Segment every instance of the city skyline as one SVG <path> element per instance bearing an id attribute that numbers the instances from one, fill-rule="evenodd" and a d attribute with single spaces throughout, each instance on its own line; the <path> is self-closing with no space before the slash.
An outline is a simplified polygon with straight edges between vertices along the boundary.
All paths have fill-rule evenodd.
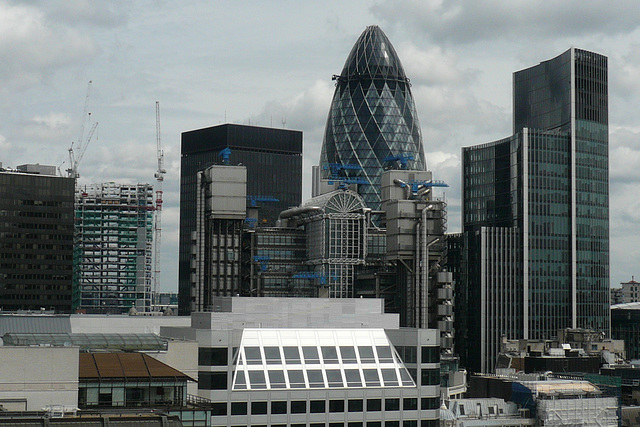
<path id="1" fill-rule="evenodd" d="M 177 273 L 180 133 L 226 122 L 279 127 L 304 131 L 303 198 L 310 197 L 311 165 L 318 164 L 324 129 L 334 87 L 331 76 L 339 73 L 354 42 L 367 25 L 379 25 L 394 45 L 409 77 L 422 129 L 427 167 L 451 186 L 446 193 L 449 206 L 449 232 L 460 230 L 460 148 L 494 140 L 510 133 L 512 115 L 510 78 L 513 71 L 532 66 L 575 46 L 609 56 L 611 200 L 611 284 L 616 285 L 637 273 L 638 250 L 634 241 L 640 230 L 640 201 L 633 197 L 640 178 L 640 123 L 634 114 L 640 104 L 640 85 L 635 78 L 640 69 L 640 13 L 632 2 L 584 6 L 574 1 L 556 5 L 513 5 L 509 2 L 493 2 L 491 7 L 463 3 L 456 7 L 423 2 L 327 3 L 320 6 L 287 2 L 273 4 L 197 3 L 175 6 L 170 4 L 110 2 L 97 5 L 81 1 L 32 6 L 18 1 L 0 4 L 0 28 L 4 29 L 0 44 L 1 74 L 4 82 L 0 112 L 0 160 L 6 168 L 28 163 L 62 165 L 71 141 L 77 139 L 88 80 L 94 80 L 90 105 L 93 121 L 101 122 L 80 166 L 80 185 L 108 181 L 154 184 L 155 158 L 154 101 L 160 100 L 162 137 L 167 173 L 164 185 L 161 291 L 177 291 Z"/>

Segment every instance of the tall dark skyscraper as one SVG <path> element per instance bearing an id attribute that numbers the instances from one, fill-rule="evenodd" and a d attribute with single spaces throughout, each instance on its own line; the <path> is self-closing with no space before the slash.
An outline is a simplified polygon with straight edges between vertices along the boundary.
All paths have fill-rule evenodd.
<path id="1" fill-rule="evenodd" d="M 463 266 L 457 292 L 466 303 L 457 305 L 458 336 L 469 342 L 480 342 L 479 346 L 459 348 L 464 365 L 472 371 L 493 371 L 501 335 L 511 338 L 550 339 L 562 328 L 591 328 L 609 333 L 609 263 L 607 58 L 595 53 L 573 48 L 559 56 L 514 74 L 514 136 L 502 140 L 463 149 Z"/>
<path id="2" fill-rule="evenodd" d="M 56 170 L 55 166 L 27 165 L 19 166 L 17 171 L 2 170 L 0 163 L 0 308 L 5 311 L 16 310 L 26 310 L 53 309 L 57 312 L 68 313 L 72 311 L 72 287 L 74 231 L 74 193 L 75 179 L 55 176 Z"/>
<path id="3" fill-rule="evenodd" d="M 182 133 L 180 199 L 179 285 L 179 314 L 188 314 L 191 306 L 191 289 L 190 275 L 192 271 L 191 261 L 192 257 L 191 251 L 192 235 L 196 228 L 197 173 L 212 165 L 222 163 L 221 150 L 228 148 L 232 151 L 228 162 L 233 165 L 243 164 L 247 170 L 247 196 L 271 196 L 280 201 L 276 202 L 257 202 L 260 206 L 258 220 L 260 225 L 273 225 L 280 212 L 301 203 L 302 195 L 302 132 L 299 131 L 232 124 L 216 126 Z"/>
<path id="4" fill-rule="evenodd" d="M 385 164 L 384 160 L 390 156 L 402 157 L 407 163 L 406 169 L 425 170 L 426 164 L 420 127 L 416 110 L 408 79 L 396 52 L 384 32 L 378 26 L 368 26 L 356 42 L 347 59 L 340 75 L 335 76 L 336 88 L 327 120 L 320 161 L 322 165 L 329 163 L 339 163 L 345 165 L 359 165 L 363 170 L 355 172 L 364 178 L 370 185 L 359 185 L 358 192 L 370 208 L 380 210 L 380 180 Z M 329 170 L 323 170 L 324 178 L 328 178 Z"/>

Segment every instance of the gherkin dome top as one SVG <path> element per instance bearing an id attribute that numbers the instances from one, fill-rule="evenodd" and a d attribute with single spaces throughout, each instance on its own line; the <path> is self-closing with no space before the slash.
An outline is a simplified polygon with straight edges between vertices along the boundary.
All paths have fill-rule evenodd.
<path id="1" fill-rule="evenodd" d="M 403 67 L 395 50 L 384 32 L 377 26 L 373 25 L 366 28 L 356 42 L 347 58 L 340 77 L 347 79 L 355 77 L 364 77 L 390 79 L 407 80 Z"/>
<path id="2" fill-rule="evenodd" d="M 336 87 L 327 119 L 320 159 L 322 177 L 328 179 L 336 165 L 343 166 L 342 173 L 347 177 L 365 182 L 358 184 L 357 191 L 369 208 L 379 210 L 381 205 L 380 184 L 381 176 L 385 169 L 399 167 L 412 170 L 426 170 L 426 163 L 420 126 L 409 82 L 396 52 L 384 32 L 378 26 L 369 26 L 359 37 L 351 51 L 339 76 L 334 76 Z"/>

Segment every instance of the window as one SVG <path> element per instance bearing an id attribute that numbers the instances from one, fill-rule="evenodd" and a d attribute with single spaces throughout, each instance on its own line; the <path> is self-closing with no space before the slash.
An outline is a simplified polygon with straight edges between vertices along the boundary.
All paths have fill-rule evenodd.
<path id="1" fill-rule="evenodd" d="M 251 402 L 251 414 L 254 415 L 260 415 L 267 414 L 267 403 L 266 401 L 264 402 Z"/>
<path id="2" fill-rule="evenodd" d="M 403 410 L 417 410 L 417 398 L 404 398 L 403 401 Z"/>
<path id="3" fill-rule="evenodd" d="M 311 370 L 307 370 L 307 374 L 309 382 L 309 387 L 314 388 L 321 388 L 325 387 L 325 385 L 323 377 L 322 370 L 317 370 L 309 369 Z"/>
<path id="4" fill-rule="evenodd" d="M 404 420 L 403 423 L 403 427 L 417 427 L 417 420 Z"/>
<path id="5" fill-rule="evenodd" d="M 328 369 L 325 371 L 327 376 L 328 386 L 331 387 L 342 387 L 344 386 L 341 371 L 338 369 Z"/>
<path id="6" fill-rule="evenodd" d="M 231 415 L 247 415 L 247 403 L 245 402 L 232 402 L 231 405 Z"/>
<path id="7" fill-rule="evenodd" d="M 331 346 L 322 346 L 321 349 L 323 360 L 325 364 L 336 364 L 339 362 L 336 347 Z"/>
<path id="8" fill-rule="evenodd" d="M 346 369 L 344 370 L 347 382 L 347 386 L 350 387 L 362 387 L 362 380 L 360 376 L 360 371 L 357 369 Z"/>
<path id="9" fill-rule="evenodd" d="M 282 361 L 279 348 L 277 347 L 270 346 L 268 347 L 264 347 L 265 356 L 267 364 L 282 364 Z"/>
<path id="10" fill-rule="evenodd" d="M 285 401 L 272 401 L 271 404 L 271 414 L 286 414 L 287 412 L 287 402 Z"/>
<path id="11" fill-rule="evenodd" d="M 399 411 L 400 409 L 400 399 L 398 398 L 392 398 L 390 399 L 385 399 L 385 411 Z"/>
<path id="12" fill-rule="evenodd" d="M 307 364 L 319 364 L 320 362 L 318 352 L 316 347 L 302 347 L 304 357 L 306 365 Z"/>
<path id="13" fill-rule="evenodd" d="M 363 423 L 361 422 L 348 422 L 348 427 L 362 427 L 363 425 Z"/>
<path id="14" fill-rule="evenodd" d="M 200 371 L 198 374 L 198 388 L 202 390 L 227 390 L 227 372 L 206 372 Z"/>
<path id="15" fill-rule="evenodd" d="M 385 423 L 385 427 L 399 427 L 399 421 L 386 421 Z"/>
<path id="16" fill-rule="evenodd" d="M 271 388 L 286 388 L 286 384 L 285 379 L 284 372 L 279 370 L 268 370 L 269 380 Z"/>
<path id="17" fill-rule="evenodd" d="M 421 409 L 423 410 L 438 409 L 440 406 L 440 399 L 438 398 L 422 398 L 421 401 Z"/>
<path id="18" fill-rule="evenodd" d="M 377 369 L 363 369 L 364 379 L 365 377 L 366 386 L 380 386 L 380 382 Z"/>
<path id="19" fill-rule="evenodd" d="M 377 349 L 378 357 L 380 363 L 392 363 L 393 361 L 391 347 L 387 346 L 377 346 L 376 349 Z"/>
<path id="20" fill-rule="evenodd" d="M 214 415 L 227 415 L 227 406 L 226 402 L 217 402 L 211 404 L 211 414 Z"/>
<path id="21" fill-rule="evenodd" d="M 291 412 L 292 414 L 299 413 L 306 413 L 307 411 L 307 406 L 306 401 L 291 401 Z"/>
<path id="22" fill-rule="evenodd" d="M 367 411 L 381 411 L 381 399 L 367 399 Z"/>
<path id="23" fill-rule="evenodd" d="M 351 399 L 349 400 L 348 401 L 348 412 L 362 412 L 363 410 L 363 400 L 357 399 Z"/>
<path id="24" fill-rule="evenodd" d="M 327 403 L 323 400 L 313 400 L 311 401 L 310 402 L 310 412 L 313 413 L 323 413 L 327 410 L 325 408 Z"/>
<path id="25" fill-rule="evenodd" d="M 398 386 L 398 380 L 395 369 L 381 369 L 383 379 L 385 387 L 386 386 Z"/>
<path id="26" fill-rule="evenodd" d="M 381 427 L 382 425 L 381 421 L 370 421 L 365 425 L 368 427 Z"/>
<path id="27" fill-rule="evenodd" d="M 235 383 L 233 387 L 237 390 L 243 390 L 247 388 L 246 385 L 246 380 L 244 371 L 239 370 L 236 374 L 236 378 Z"/>
<path id="28" fill-rule="evenodd" d="M 439 369 L 421 369 L 421 386 L 430 385 L 440 385 L 440 373 Z"/>
<path id="29" fill-rule="evenodd" d="M 291 388 L 304 388 L 306 387 L 304 378 L 303 371 L 299 370 L 289 370 L 288 373 L 290 385 Z"/>
<path id="30" fill-rule="evenodd" d="M 244 348 L 246 359 L 246 363 L 251 365 L 252 364 L 262 364 L 262 359 L 259 347 L 246 347 Z"/>
<path id="31" fill-rule="evenodd" d="M 223 347 L 219 348 L 198 348 L 198 365 L 203 366 L 226 366 L 228 363 L 228 351 L 227 347 Z"/>
<path id="32" fill-rule="evenodd" d="M 440 359 L 440 351 L 439 347 L 421 346 L 421 363 L 439 363 Z"/>
<path id="33" fill-rule="evenodd" d="M 300 364 L 301 362 L 300 355 L 298 347 L 288 346 L 284 347 L 283 348 L 284 355 L 285 359 L 286 364 Z"/>
<path id="34" fill-rule="evenodd" d="M 375 359 L 373 351 L 373 348 L 370 346 L 358 346 L 358 352 L 360 357 L 361 363 L 375 363 Z"/>
<path id="35" fill-rule="evenodd" d="M 421 420 L 421 427 L 439 427 L 440 425 L 440 421 L 438 420 Z"/>
<path id="36" fill-rule="evenodd" d="M 342 360 L 342 362 L 346 364 L 351 363 L 357 363 L 355 348 L 350 346 L 341 346 L 339 347 Z"/>
<path id="37" fill-rule="evenodd" d="M 329 403 L 329 412 L 344 412 L 344 400 L 330 400 Z"/>
<path id="38" fill-rule="evenodd" d="M 264 371 L 249 371 L 249 378 L 252 390 L 253 389 L 266 389 L 266 382 L 265 378 Z"/>

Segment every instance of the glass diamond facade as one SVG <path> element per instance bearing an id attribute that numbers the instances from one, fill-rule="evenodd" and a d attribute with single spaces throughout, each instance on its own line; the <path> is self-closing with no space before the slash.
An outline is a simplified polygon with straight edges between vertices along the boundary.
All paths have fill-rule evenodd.
<path id="1" fill-rule="evenodd" d="M 321 164 L 334 163 L 361 166 L 362 170 L 348 171 L 367 180 L 368 185 L 359 185 L 358 192 L 369 207 L 376 210 L 380 209 L 380 178 L 385 166 L 395 166 L 384 161 L 389 156 L 401 157 L 407 161 L 406 168 L 414 170 L 425 170 L 426 164 L 420 127 L 409 81 L 395 50 L 382 30 L 376 26 L 369 26 L 362 34 L 353 47 L 339 76 L 335 76 L 336 88 L 327 120 L 321 154 Z M 329 172 L 323 169 L 324 178 L 329 178 Z"/>

